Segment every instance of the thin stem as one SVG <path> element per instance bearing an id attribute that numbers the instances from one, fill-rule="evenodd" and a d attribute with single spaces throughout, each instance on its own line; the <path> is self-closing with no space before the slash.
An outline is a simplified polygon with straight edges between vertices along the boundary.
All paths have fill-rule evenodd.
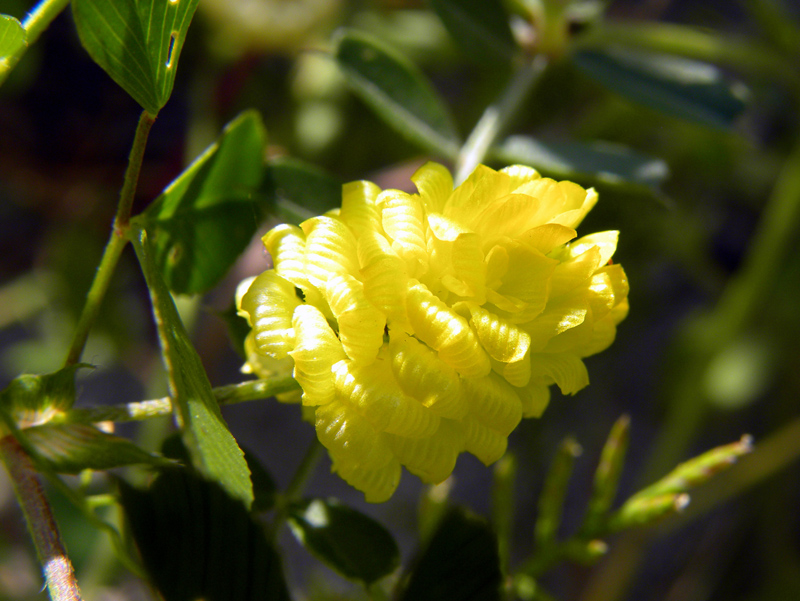
<path id="1" fill-rule="evenodd" d="M 73 568 L 62 542 L 54 516 L 37 475 L 37 471 L 32 461 L 15 438 L 9 435 L 0 440 L 0 453 L 10 476 L 19 503 L 23 511 L 39 560 L 42 565 L 47 588 L 53 601 L 80 601 L 81 597 Z"/>
<path id="2" fill-rule="evenodd" d="M 268 530 L 268 535 L 271 540 L 276 540 L 281 528 L 286 521 L 289 505 L 300 498 L 322 455 L 323 447 L 316 435 L 313 440 L 285 491 L 279 498 L 276 514 Z"/>
<path id="3" fill-rule="evenodd" d="M 80 360 L 82 353 L 87 341 L 90 329 L 96 318 L 113 274 L 122 252 L 127 242 L 125 238 L 118 236 L 116 232 L 112 232 L 91 286 L 82 312 L 79 319 L 74 336 L 67 355 L 64 366 L 66 367 L 77 364 Z"/>
<path id="4" fill-rule="evenodd" d="M 32 45 L 50 24 L 68 5 L 70 0 L 41 0 L 27 16 L 22 23 L 23 27 L 26 31 L 26 40 L 27 46 Z"/>
<path id="5" fill-rule="evenodd" d="M 462 148 L 457 161 L 455 181 L 456 185 L 462 183 L 484 158 L 492 144 L 507 126 L 527 97 L 533 86 L 547 65 L 547 58 L 543 55 L 539 55 L 532 61 L 524 65 L 517 71 L 501 97 L 494 103 L 487 108 Z"/>
<path id="6" fill-rule="evenodd" d="M 169 396 L 158 399 L 110 406 L 81 409 L 72 409 L 58 417 L 53 419 L 51 423 L 96 423 L 106 421 L 119 422 L 138 421 L 156 417 L 172 415 L 172 400 Z M 218 387 L 213 389 L 214 396 L 220 405 L 224 405 L 263 399 L 300 389 L 293 377 L 281 377 L 276 379 L 248 381 L 233 385 Z"/>
<path id="7" fill-rule="evenodd" d="M 318 438 L 315 436 L 284 494 L 285 498 L 289 501 L 297 500 L 302 494 L 322 455 L 323 447 Z"/>
<path id="8" fill-rule="evenodd" d="M 121 191 L 117 212 L 114 223 L 114 230 L 121 236 L 125 235 L 129 221 L 144 154 L 149 133 L 156 117 L 151 115 L 146 111 L 142 111 L 137 126 Z"/>
<path id="9" fill-rule="evenodd" d="M 77 325 L 76 330 L 65 361 L 65 366 L 73 365 L 79 362 L 91 328 L 95 321 L 101 305 L 122 252 L 128 241 L 127 232 L 133 201 L 149 132 L 156 118 L 143 110 L 139 120 L 129 158 L 112 231 L 88 294 L 87 299 Z"/>

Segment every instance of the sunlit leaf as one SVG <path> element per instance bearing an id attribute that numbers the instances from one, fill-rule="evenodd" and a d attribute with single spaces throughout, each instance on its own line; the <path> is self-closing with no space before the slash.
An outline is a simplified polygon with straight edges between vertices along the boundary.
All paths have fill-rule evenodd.
<path id="1" fill-rule="evenodd" d="M 122 466 L 137 464 L 162 465 L 170 463 L 167 458 L 147 452 L 128 440 L 103 432 L 92 426 L 81 424 L 62 424 L 32 427 L 25 430 L 28 443 L 36 449 L 38 456 L 48 462 L 55 472 L 76 474 L 85 469 L 106 470 Z"/>
<path id="2" fill-rule="evenodd" d="M 403 592 L 399 599 L 405 601 L 499 601 L 501 597 L 500 588 L 502 577 L 496 537 L 486 521 L 459 508 L 453 508 L 445 515 L 422 555 L 415 562 Z"/>
<path id="3" fill-rule="evenodd" d="M 231 496 L 240 500 L 248 507 L 252 503 L 253 495 L 250 473 L 242 452 L 225 424 L 200 359 L 190 341 L 159 270 L 146 231 L 139 229 L 132 241 L 149 289 L 163 354 L 168 373 L 170 393 L 173 400 L 173 410 L 176 419 L 182 430 L 184 442 L 189 451 L 193 465 L 201 474 L 219 483 Z"/>
<path id="4" fill-rule="evenodd" d="M 617 48 L 604 51 L 581 51 L 574 56 L 575 63 L 585 72 L 613 91 L 624 95 L 637 102 L 680 118 L 718 127 L 728 127 L 745 108 L 747 93 L 744 85 L 739 82 L 731 83 L 719 68 L 711 64 L 666 54 L 650 53 Z"/>
<path id="5" fill-rule="evenodd" d="M 156 115 L 170 97 L 180 54 L 191 21 L 199 0 L 72 0 L 72 9 L 79 36 L 82 44 L 94 61 L 98 64 L 151 115 Z"/>
<path id="6" fill-rule="evenodd" d="M 389 124 L 411 141 L 445 156 L 452 157 L 457 153 L 459 138 L 452 118 L 447 108 L 424 75 L 410 62 L 379 42 L 362 34 L 350 31 L 339 36 L 335 53 L 335 57 L 352 89 Z"/>
<path id="7" fill-rule="evenodd" d="M 147 490 L 139 490 L 120 480 L 119 489 L 134 541 L 139 549 L 145 567 L 165 601 L 261 601 L 265 600 L 288 601 L 289 597 L 278 555 L 266 537 L 264 527 L 254 521 L 240 501 L 231 497 L 215 483 L 205 480 L 190 470 L 180 469 L 165 469 Z"/>
<path id="8" fill-rule="evenodd" d="M 349 579 L 370 583 L 392 572 L 399 564 L 399 550 L 390 533 L 374 520 L 333 500 L 313 499 L 290 507 L 289 524 L 297 539 L 311 552 L 330 567 Z"/>
<path id="9" fill-rule="evenodd" d="M 516 51 L 516 47 L 509 24 L 509 18 L 501 0 L 428 0 L 431 6 L 462 50 L 476 61 L 486 64 L 508 63 Z"/>
<path id="10" fill-rule="evenodd" d="M 226 127 L 218 141 L 213 144 L 180 175 L 165 190 L 143 214 L 134 220 L 149 230 L 154 245 L 155 259 L 171 291 L 182 294 L 194 294 L 206 291 L 221 279 L 252 238 L 265 213 L 267 200 L 258 191 L 263 175 L 263 151 L 267 138 L 260 118 L 256 111 L 246 111 Z"/>
<path id="11" fill-rule="evenodd" d="M 18 61 L 19 53 L 26 47 L 26 33 L 20 22 L 16 18 L 6 15 L 0 15 L 0 85 L 5 80 L 8 74 Z"/>
<path id="12" fill-rule="evenodd" d="M 546 142 L 527 136 L 515 135 L 506 139 L 498 146 L 492 149 L 492 156 L 505 163 L 521 163 L 533 166 L 544 175 L 558 179 L 569 179 L 587 186 L 602 184 L 608 187 L 639 187 L 656 188 L 665 180 L 669 173 L 668 166 L 663 160 L 647 156 L 624 146 L 599 142 L 591 144 L 572 142 Z"/>

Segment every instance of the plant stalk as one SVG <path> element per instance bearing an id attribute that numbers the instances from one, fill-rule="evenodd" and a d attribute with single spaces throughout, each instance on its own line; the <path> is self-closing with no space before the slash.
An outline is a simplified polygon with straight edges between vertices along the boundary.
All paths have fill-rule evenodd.
<path id="1" fill-rule="evenodd" d="M 95 321 L 122 252 L 128 241 L 128 227 L 134 198 L 148 136 L 155 118 L 143 110 L 138 123 L 125 174 L 113 228 L 90 289 L 65 361 L 65 367 L 77 364 L 80 360 L 87 341 L 90 329 Z"/>
<path id="2" fill-rule="evenodd" d="M 10 476 L 17 498 L 26 520 L 30 534 L 43 570 L 46 586 L 53 601 L 81 601 L 81 596 L 72 566 L 60 537 L 55 519 L 40 482 L 33 462 L 16 439 L 11 434 L 0 439 L 0 454 Z"/>
<path id="3" fill-rule="evenodd" d="M 500 98 L 486 109 L 460 151 L 456 166 L 455 185 L 462 183 L 483 160 L 491 146 L 506 128 L 517 112 L 548 63 L 547 59 L 544 55 L 540 55 L 518 69 Z"/>

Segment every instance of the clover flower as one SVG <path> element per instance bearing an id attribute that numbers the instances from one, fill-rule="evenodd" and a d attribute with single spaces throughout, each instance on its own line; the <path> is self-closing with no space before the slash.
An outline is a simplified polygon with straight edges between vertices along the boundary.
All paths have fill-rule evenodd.
<path id="1" fill-rule="evenodd" d="M 428 163 L 411 176 L 419 194 L 381 189 L 366 180 L 344 185 L 342 207 L 294 226 L 281 224 L 262 238 L 275 267 L 243 285 L 238 306 L 253 328 L 247 341 L 250 369 L 264 376 L 276 364 L 289 362 L 302 389 L 302 404 L 313 409 L 317 435 L 330 454 L 335 472 L 375 503 L 388 499 L 398 485 L 402 466 L 428 483 L 439 483 L 451 474 L 459 454 L 466 450 L 488 465 L 504 455 L 508 436 L 523 417 L 540 417 L 550 399 L 549 386 L 556 383 L 564 394 L 574 394 L 590 382 L 582 358 L 606 349 L 614 339 L 617 325 L 627 314 L 628 283 L 622 267 L 611 263 L 619 232 L 609 231 L 577 238 L 575 228 L 598 200 L 596 191 L 542 177 L 530 167 L 513 166 L 497 171 L 480 165 L 464 183 L 454 189 L 451 174 L 439 164 Z"/>

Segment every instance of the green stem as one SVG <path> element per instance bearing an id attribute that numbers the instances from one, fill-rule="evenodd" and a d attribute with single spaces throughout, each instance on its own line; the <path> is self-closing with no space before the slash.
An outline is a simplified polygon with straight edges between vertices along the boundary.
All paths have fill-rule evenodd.
<path id="1" fill-rule="evenodd" d="M 69 0 L 42 0 L 26 17 L 21 24 L 25 32 L 25 43 L 14 53 L 4 57 L 2 62 L 4 63 L 0 69 L 0 86 L 18 62 L 23 57 L 29 46 L 33 44 L 54 19 L 69 5 Z"/>
<path id="2" fill-rule="evenodd" d="M 42 0 L 27 16 L 22 23 L 23 27 L 26 31 L 26 45 L 29 46 L 36 42 L 41 34 L 50 24 L 67 6 L 70 0 Z"/>
<path id="3" fill-rule="evenodd" d="M 140 116 L 129 156 L 129 160 L 120 194 L 117 212 L 114 223 L 114 229 L 121 237 L 127 235 L 127 230 L 140 172 L 149 133 L 156 117 L 151 115 L 145 109 Z"/>
<path id="4" fill-rule="evenodd" d="M 293 502 L 299 500 L 322 455 L 323 447 L 318 438 L 315 436 L 288 486 L 279 499 L 276 514 L 270 527 L 268 536 L 274 541 L 286 520 L 289 506 Z"/>
<path id="5" fill-rule="evenodd" d="M 122 187 L 113 229 L 91 286 L 65 361 L 65 367 L 79 362 L 91 328 L 95 321 L 101 305 L 122 252 L 128 241 L 127 232 L 134 197 L 149 132 L 156 118 L 143 111 L 138 123 Z"/>
<path id="6" fill-rule="evenodd" d="M 138 421 L 156 417 L 172 415 L 172 399 L 168 397 L 157 399 L 111 406 L 89 408 L 85 409 L 72 409 L 53 419 L 51 423 L 96 423 L 105 421 L 118 422 Z M 220 405 L 232 404 L 263 399 L 300 389 L 298 383 L 290 376 L 266 380 L 248 381 L 233 385 L 218 387 L 213 389 L 214 396 Z"/>
<path id="7" fill-rule="evenodd" d="M 10 476 L 19 504 L 23 511 L 39 560 L 42 565 L 47 588 L 53 601 L 80 601 L 81 597 L 72 565 L 63 546 L 55 519 L 40 482 L 33 462 L 16 439 L 10 435 L 0 440 L 0 453 Z"/>
<path id="8" fill-rule="evenodd" d="M 456 185 L 462 183 L 469 175 L 483 160 L 491 146 L 513 118 L 547 65 L 547 57 L 540 55 L 520 68 L 515 74 L 501 97 L 486 109 L 462 148 L 457 160 L 455 181 Z"/>
<path id="9" fill-rule="evenodd" d="M 285 498 L 289 501 L 294 501 L 300 498 L 322 455 L 323 447 L 318 438 L 315 436 L 304 456 L 284 494 Z"/>

